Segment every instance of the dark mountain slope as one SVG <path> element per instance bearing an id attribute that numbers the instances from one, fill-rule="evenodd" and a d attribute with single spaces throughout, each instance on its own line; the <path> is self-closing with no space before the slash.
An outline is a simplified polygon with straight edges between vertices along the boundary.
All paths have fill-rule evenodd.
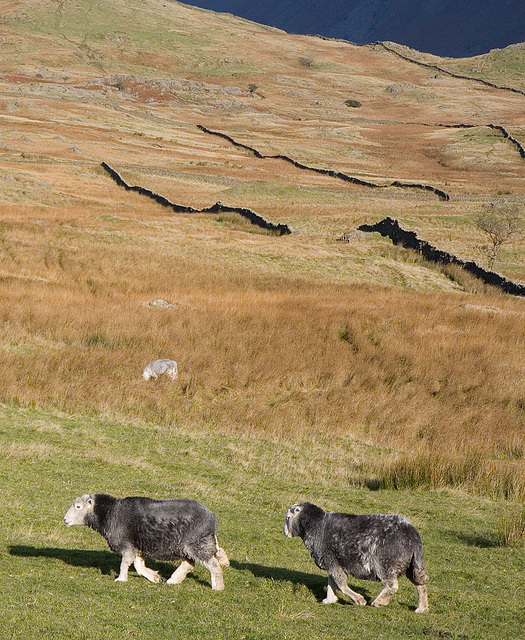
<path id="1" fill-rule="evenodd" d="M 189 4 L 221 12 L 227 12 L 261 23 L 281 28 L 291 33 L 316 34 L 334 38 L 343 38 L 359 44 L 363 44 L 381 40 L 390 40 L 425 52 L 452 57 L 469 57 L 525 40 L 525 2 L 520 0 L 425 0 L 334 0 L 327 2 L 320 0 L 269 0 L 257 3 L 246 0 L 190 0 Z"/>

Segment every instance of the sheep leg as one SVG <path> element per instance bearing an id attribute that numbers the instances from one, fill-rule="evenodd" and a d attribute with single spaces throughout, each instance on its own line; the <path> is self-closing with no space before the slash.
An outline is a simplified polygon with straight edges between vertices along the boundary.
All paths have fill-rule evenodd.
<path id="1" fill-rule="evenodd" d="M 157 583 L 161 582 L 161 578 L 158 572 L 151 569 L 146 566 L 142 557 L 137 555 L 134 561 L 134 565 L 136 570 L 138 574 L 144 577 L 153 583 Z"/>
<path id="2" fill-rule="evenodd" d="M 372 603 L 372 606 L 379 607 L 388 604 L 392 596 L 397 592 L 399 587 L 398 582 L 396 578 L 389 580 L 384 582 L 384 588 Z"/>
<path id="3" fill-rule="evenodd" d="M 173 573 L 169 579 L 167 580 L 167 584 L 180 584 L 184 579 L 189 572 L 193 569 L 194 566 L 195 565 L 186 560 L 183 560 L 177 569 Z"/>
<path id="4" fill-rule="evenodd" d="M 217 546 L 217 550 L 215 554 L 215 557 L 218 561 L 221 566 L 229 566 L 230 562 L 228 557 L 224 549 L 220 547 Z"/>
<path id="5" fill-rule="evenodd" d="M 133 550 L 126 550 L 122 555 L 121 563 L 120 568 L 120 572 L 118 576 L 114 581 L 126 582 L 128 578 L 128 570 L 130 566 L 135 560 L 137 556 L 136 552 Z"/>
<path id="6" fill-rule="evenodd" d="M 207 562 L 203 562 L 203 565 L 210 571 L 211 577 L 211 583 L 212 589 L 217 590 L 224 590 L 224 583 L 221 565 L 218 559 L 214 556 Z"/>
<path id="7" fill-rule="evenodd" d="M 327 592 L 327 596 L 323 603 L 330 603 L 338 601 L 335 591 L 337 587 L 341 592 L 349 597 L 358 605 L 366 605 L 366 600 L 362 595 L 352 590 L 348 587 L 346 574 L 340 567 L 330 572 Z"/>
<path id="8" fill-rule="evenodd" d="M 329 604 L 337 602 L 338 598 L 336 594 L 336 590 L 337 586 L 333 579 L 331 575 L 329 575 L 328 580 L 327 593 L 326 597 L 322 601 L 323 604 Z"/>
<path id="9" fill-rule="evenodd" d="M 428 612 L 428 607 L 427 586 L 425 585 L 417 585 L 418 597 L 418 606 L 414 612 L 418 613 Z"/>

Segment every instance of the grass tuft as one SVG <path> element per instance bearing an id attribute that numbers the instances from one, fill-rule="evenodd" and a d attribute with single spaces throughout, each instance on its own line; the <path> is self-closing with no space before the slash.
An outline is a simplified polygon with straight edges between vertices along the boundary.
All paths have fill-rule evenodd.
<path id="1" fill-rule="evenodd" d="M 423 450 L 384 459 L 377 464 L 377 471 L 382 487 L 400 490 L 408 488 L 414 489 L 420 487 L 436 490 L 450 488 L 465 490 L 484 495 L 496 499 L 525 500 L 524 468 L 522 463 L 508 464 L 487 458 L 483 453 L 474 449 L 468 449 L 464 452 L 446 453 L 442 451 Z"/>
<path id="2" fill-rule="evenodd" d="M 507 505 L 503 508 L 498 525 L 497 533 L 499 543 L 504 546 L 509 546 L 522 545 L 525 541 L 525 505 L 522 503 L 513 504 Z"/>

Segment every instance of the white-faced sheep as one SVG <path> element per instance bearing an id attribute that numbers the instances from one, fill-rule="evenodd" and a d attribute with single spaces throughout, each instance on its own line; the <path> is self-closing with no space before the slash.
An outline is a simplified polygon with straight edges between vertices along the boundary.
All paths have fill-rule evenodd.
<path id="1" fill-rule="evenodd" d="M 198 501 L 179 499 L 157 500 L 145 497 L 129 497 L 122 499 L 103 494 L 85 495 L 75 500 L 63 518 L 67 525 L 86 525 L 101 534 L 106 540 L 111 550 L 122 555 L 120 571 L 116 581 L 127 582 L 129 566 L 133 563 L 138 574 L 153 582 L 161 582 L 158 572 L 145 567 L 144 556 L 163 561 L 182 559 L 181 563 L 168 580 L 167 584 L 177 584 L 183 581 L 196 562 L 200 563 L 210 571 L 212 588 L 216 590 L 224 589 L 222 566 L 227 566 L 229 561 L 225 551 L 218 546 L 216 534 L 218 523 L 217 516 Z"/>
<path id="2" fill-rule="evenodd" d="M 404 573 L 416 585 L 418 593 L 418 613 L 428 611 L 427 585 L 429 578 L 423 562 L 422 545 L 419 533 L 404 516 L 375 514 L 367 515 L 354 515 L 341 513 L 325 512 L 316 505 L 307 502 L 293 505 L 287 512 L 284 528 L 285 535 L 289 537 L 300 536 L 318 567 L 329 573 L 327 593 L 323 603 L 337 603 L 336 589 L 347 595 L 358 605 L 366 605 L 364 597 L 350 589 L 347 584 L 347 575 L 366 580 L 381 581 L 385 587 L 372 603 L 376 607 L 387 604 L 398 589 L 398 577 Z"/>
<path id="3" fill-rule="evenodd" d="M 147 381 L 151 379 L 157 380 L 161 376 L 165 376 L 174 381 L 178 375 L 178 367 L 175 361 L 168 359 L 160 359 L 150 362 L 144 369 L 142 375 L 143 379 Z"/>

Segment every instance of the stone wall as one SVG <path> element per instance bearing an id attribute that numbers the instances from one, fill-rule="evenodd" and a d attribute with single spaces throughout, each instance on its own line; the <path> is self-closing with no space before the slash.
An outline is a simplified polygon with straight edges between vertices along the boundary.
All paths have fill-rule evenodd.
<path id="1" fill-rule="evenodd" d="M 274 232 L 278 235 L 287 235 L 292 233 L 292 229 L 287 224 L 276 224 L 268 221 L 258 214 L 251 210 L 246 208 L 228 206 L 218 202 L 210 207 L 202 209 L 196 209 L 190 206 L 180 205 L 172 202 L 163 196 L 143 187 L 128 185 L 118 172 L 105 162 L 101 165 L 115 182 L 120 186 L 129 191 L 134 191 L 152 199 L 161 205 L 174 211 L 180 213 L 208 213 L 212 214 L 225 213 L 236 213 L 248 220 L 252 224 L 264 229 Z"/>
<path id="2" fill-rule="evenodd" d="M 473 262 L 466 262 L 447 252 L 438 249 L 427 242 L 419 239 L 415 232 L 403 230 L 397 220 L 388 217 L 377 223 L 370 225 L 361 225 L 357 230 L 365 232 L 377 232 L 391 240 L 396 245 L 416 251 L 428 261 L 440 264 L 453 264 L 459 266 L 485 283 L 512 295 L 525 296 L 525 286 L 513 282 L 494 272 L 486 270 Z"/>

